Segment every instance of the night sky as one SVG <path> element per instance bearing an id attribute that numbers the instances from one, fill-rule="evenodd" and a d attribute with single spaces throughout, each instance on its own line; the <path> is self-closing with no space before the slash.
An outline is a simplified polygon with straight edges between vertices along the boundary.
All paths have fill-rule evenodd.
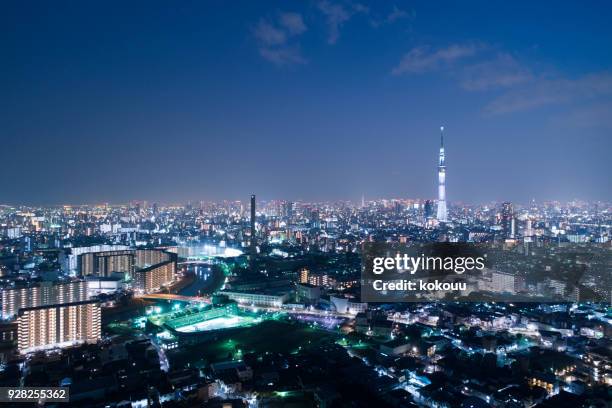
<path id="1" fill-rule="evenodd" d="M 446 128 L 448 200 L 474 203 L 495 200 L 612 200 L 610 174 L 612 143 L 612 2 L 420 2 L 250 1 L 130 2 L 3 1 L 0 5 L 0 204 L 120 203 L 135 199 L 174 203 L 196 200 L 247 199 L 252 192 L 265 199 L 320 200 L 375 198 L 435 198 L 440 124 Z"/>

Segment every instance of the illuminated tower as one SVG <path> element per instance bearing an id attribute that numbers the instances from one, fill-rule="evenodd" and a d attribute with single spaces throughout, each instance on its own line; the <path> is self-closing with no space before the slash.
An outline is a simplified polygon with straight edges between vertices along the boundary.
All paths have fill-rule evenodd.
<path id="1" fill-rule="evenodd" d="M 257 251 L 256 248 L 257 244 L 256 239 L 256 196 L 253 194 L 250 201 L 250 234 L 251 232 L 250 241 L 250 251 L 252 255 L 255 255 Z"/>
<path id="2" fill-rule="evenodd" d="M 504 238 L 509 239 L 515 239 L 515 222 L 513 206 L 511 202 L 502 202 L 501 223 L 502 229 L 504 236 Z"/>
<path id="3" fill-rule="evenodd" d="M 443 133 L 444 127 L 442 126 L 440 127 L 441 133 L 441 142 L 439 154 L 438 179 L 438 195 L 437 218 L 438 222 L 447 222 L 447 207 L 446 203 L 445 182 L 445 175 L 446 171 L 445 162 L 445 153 L 444 146 Z"/>

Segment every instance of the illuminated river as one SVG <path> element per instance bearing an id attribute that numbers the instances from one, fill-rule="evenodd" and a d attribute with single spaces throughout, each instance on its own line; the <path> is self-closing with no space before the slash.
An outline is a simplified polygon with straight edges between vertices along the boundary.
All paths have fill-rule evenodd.
<path id="1" fill-rule="evenodd" d="M 244 253 L 238 249 L 230 248 L 216 245 L 206 244 L 183 246 L 178 248 L 179 263 L 182 263 L 188 272 L 194 274 L 195 278 L 194 282 L 180 291 L 179 295 L 190 296 L 204 295 L 212 293 L 221 287 L 225 278 L 220 264 L 224 263 L 225 259 L 237 257 Z"/>

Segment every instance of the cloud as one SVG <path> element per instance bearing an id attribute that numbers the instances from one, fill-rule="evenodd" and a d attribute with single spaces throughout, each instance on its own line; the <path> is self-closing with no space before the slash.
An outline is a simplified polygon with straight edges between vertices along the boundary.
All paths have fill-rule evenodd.
<path id="1" fill-rule="evenodd" d="M 341 4 L 332 3 L 326 0 L 322 0 L 317 5 L 318 9 L 325 15 L 328 28 L 328 37 L 327 42 L 332 45 L 336 43 L 340 34 L 340 29 L 344 23 L 348 21 L 351 17 L 357 13 L 368 13 L 369 9 L 365 6 L 358 3 L 345 6 Z"/>
<path id="2" fill-rule="evenodd" d="M 567 113 L 567 123 L 573 123 L 579 126 L 586 126 L 591 123 L 595 126 L 609 126 L 612 119 L 604 119 L 608 116 L 612 117 L 607 109 L 612 105 L 612 71 L 595 72 L 572 78 L 537 71 L 520 62 L 510 54 L 483 43 L 454 44 L 444 48 L 435 49 L 425 46 L 416 47 L 405 54 L 398 65 L 392 69 L 392 75 L 413 74 L 440 71 L 451 79 L 456 81 L 464 90 L 472 92 L 487 92 L 491 98 L 482 110 L 487 114 L 496 115 L 529 110 L 558 105 L 566 105 L 576 109 Z"/>
<path id="3" fill-rule="evenodd" d="M 511 87 L 531 81 L 534 77 L 531 71 L 519 63 L 510 55 L 506 53 L 500 53 L 493 59 L 465 67 L 462 74 L 461 86 L 465 89 L 471 91 L 480 91 L 501 88 Z"/>
<path id="4" fill-rule="evenodd" d="M 394 75 L 407 74 L 415 74 L 453 68 L 444 72 L 457 79 L 461 87 L 468 91 L 502 91 L 484 107 L 487 113 L 497 114 L 525 110 L 553 104 L 559 104 L 591 99 L 603 96 L 612 96 L 612 72 L 603 72 L 586 75 L 573 79 L 559 77 L 555 78 L 535 74 L 532 70 L 520 63 L 510 53 L 492 51 L 491 47 L 481 44 L 456 44 L 435 50 L 428 47 L 416 47 L 406 54 L 392 71 Z"/>
<path id="5" fill-rule="evenodd" d="M 419 47 L 413 48 L 409 53 L 405 54 L 398 65 L 392 69 L 392 74 L 396 75 L 422 73 L 437 70 L 444 66 L 448 66 L 459 60 L 474 56 L 483 46 L 472 44 L 455 44 L 447 47 L 436 50 L 432 50 L 428 47 Z"/>
<path id="6" fill-rule="evenodd" d="M 485 112 L 492 114 L 500 114 L 527 110 L 546 106 L 588 101 L 598 98 L 612 96 L 612 72 L 600 72 L 585 75 L 576 79 L 558 78 L 554 79 L 546 78 L 539 78 L 529 85 L 508 91 L 495 98 L 485 106 Z"/>
<path id="7" fill-rule="evenodd" d="M 371 25 L 376 28 L 386 24 L 391 24 L 399 20 L 404 19 L 413 19 L 415 16 L 415 12 L 410 10 L 410 12 L 400 9 L 395 5 L 394 5 L 391 11 L 386 17 L 382 18 L 378 17 L 379 18 L 373 18 L 370 22 Z"/>
<path id="8" fill-rule="evenodd" d="M 415 13 L 409 13 L 405 11 L 400 9 L 395 5 L 394 5 L 392 10 L 390 14 L 387 16 L 386 20 L 389 24 L 390 23 L 394 22 L 400 19 L 409 18 L 413 17 Z"/>
<path id="9" fill-rule="evenodd" d="M 279 48 L 261 48 L 259 51 L 261 56 L 265 59 L 277 65 L 282 65 L 303 64 L 308 61 L 301 55 L 299 48 L 295 47 L 281 47 Z"/>
<path id="10" fill-rule="evenodd" d="M 267 46 L 273 46 L 278 45 L 285 44 L 287 40 L 287 36 L 285 32 L 269 23 L 261 19 L 254 31 L 255 37 L 262 45 Z"/>
<path id="11" fill-rule="evenodd" d="M 299 35 L 306 31 L 307 29 L 302 17 L 300 14 L 291 12 L 285 12 L 280 14 L 279 19 L 279 23 L 292 35 Z"/>
<path id="12" fill-rule="evenodd" d="M 305 32 L 307 28 L 300 14 L 291 12 L 281 12 L 273 21 L 261 19 L 253 31 L 256 40 L 258 45 L 259 53 L 263 58 L 277 65 L 284 65 L 303 64 L 308 61 L 301 54 L 300 47 L 296 40 L 297 37 Z"/>

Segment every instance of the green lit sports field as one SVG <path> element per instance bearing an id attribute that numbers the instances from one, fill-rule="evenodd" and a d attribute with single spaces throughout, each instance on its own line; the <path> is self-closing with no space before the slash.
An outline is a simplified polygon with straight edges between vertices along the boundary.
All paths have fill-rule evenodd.
<path id="1" fill-rule="evenodd" d="M 339 336 L 306 325 L 274 320 L 266 320 L 255 326 L 237 330 L 233 330 L 231 334 L 221 335 L 218 340 L 193 346 L 183 347 L 177 352 L 169 356 L 171 365 L 178 366 L 196 365 L 205 361 L 211 363 L 241 358 L 244 354 L 249 353 L 263 354 L 267 352 L 272 353 L 288 353 L 297 351 L 299 347 L 307 347 L 312 345 L 334 341 Z"/>

